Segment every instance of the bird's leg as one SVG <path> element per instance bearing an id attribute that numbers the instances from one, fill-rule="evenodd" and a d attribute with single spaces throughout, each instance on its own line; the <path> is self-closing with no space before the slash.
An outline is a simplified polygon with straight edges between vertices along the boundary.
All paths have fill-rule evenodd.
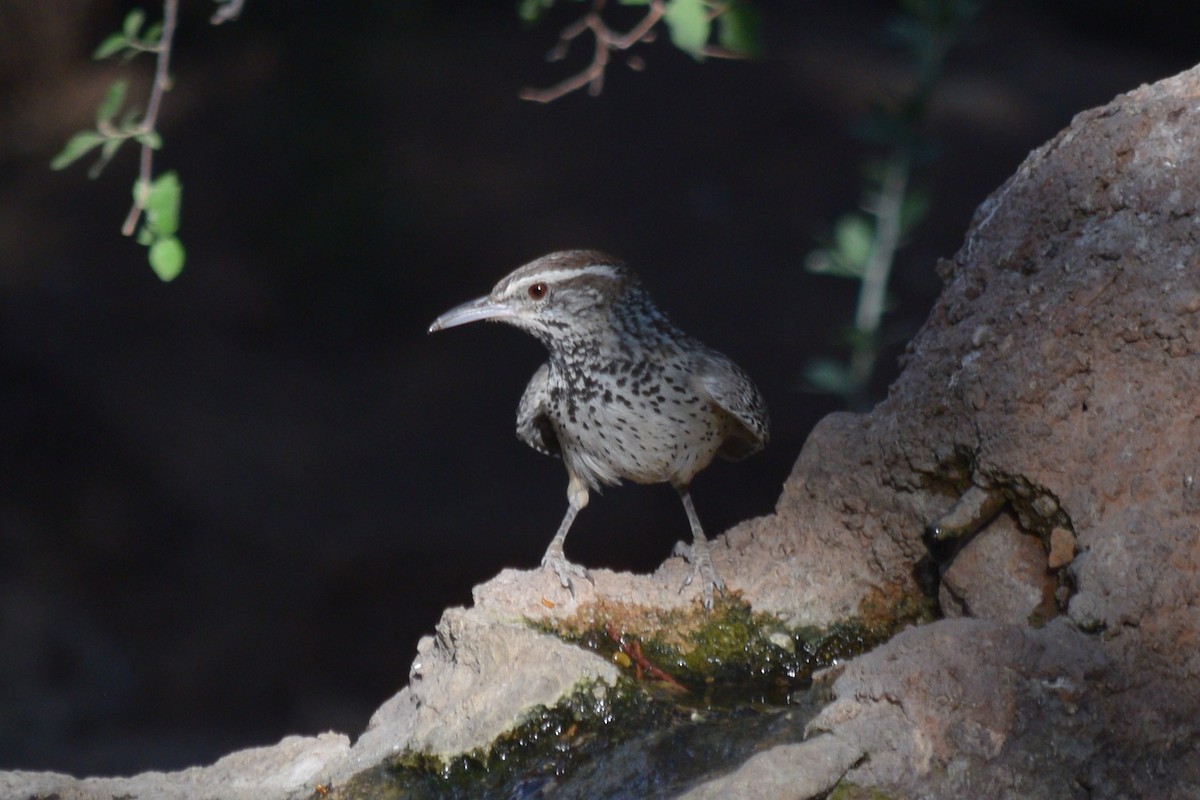
<path id="1" fill-rule="evenodd" d="M 568 487 L 569 508 L 541 561 L 541 567 L 551 569 L 558 575 L 561 585 L 574 595 L 573 576 L 585 579 L 594 583 L 590 575 L 584 567 L 570 562 L 565 558 L 564 545 L 566 536 L 578 512 L 588 504 L 588 487 L 571 474 Z"/>
<path id="2" fill-rule="evenodd" d="M 690 497 L 690 486 L 676 486 L 688 517 L 692 532 L 692 543 L 690 547 L 680 544 L 676 546 L 676 553 L 685 557 L 692 564 L 692 569 L 680 587 L 680 591 L 690 585 L 697 574 L 700 576 L 704 607 L 710 610 L 713 606 L 713 590 L 724 593 L 725 585 L 713 566 L 708 547 L 708 543 Z"/>

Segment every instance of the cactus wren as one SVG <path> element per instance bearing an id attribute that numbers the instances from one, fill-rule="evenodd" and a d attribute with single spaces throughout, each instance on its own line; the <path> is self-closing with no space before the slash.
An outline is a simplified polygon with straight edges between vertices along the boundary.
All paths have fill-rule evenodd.
<path id="1" fill-rule="evenodd" d="M 621 261 L 594 251 L 566 251 L 544 256 L 507 275 L 487 295 L 450 310 L 431 323 L 430 332 L 481 320 L 505 322 L 536 336 L 549 350 L 549 360 L 536 371 L 519 402 L 516 427 L 519 438 L 542 453 L 561 456 L 568 472 L 568 509 L 542 560 L 543 567 L 555 570 L 563 587 L 573 591 L 572 576 L 590 579 L 585 569 L 566 560 L 563 543 L 576 514 L 588 504 L 589 491 L 627 479 L 642 483 L 670 482 L 681 497 L 692 531 L 692 547 L 683 549 L 693 567 L 681 590 L 699 574 L 704 607 L 712 607 L 713 590 L 723 591 L 724 585 L 711 563 L 707 541 L 691 500 L 690 483 L 717 455 L 737 461 L 761 450 L 768 438 L 768 414 L 756 386 L 733 362 L 677 329 L 653 303 L 636 276 Z"/>

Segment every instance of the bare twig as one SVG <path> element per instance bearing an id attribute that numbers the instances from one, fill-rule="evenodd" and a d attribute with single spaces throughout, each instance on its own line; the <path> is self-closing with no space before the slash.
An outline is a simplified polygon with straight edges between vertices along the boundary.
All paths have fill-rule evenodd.
<path id="1" fill-rule="evenodd" d="M 164 0 L 164 12 L 161 35 L 154 49 L 157 54 L 156 67 L 151 92 L 144 117 L 140 126 L 140 132 L 147 133 L 155 130 L 163 95 L 170 87 L 169 62 L 173 38 L 177 22 L 178 0 Z M 132 235 L 145 206 L 147 190 L 152 177 L 153 149 L 146 141 L 141 144 L 139 174 L 133 204 L 122 227 L 122 233 L 127 236 Z"/>
<path id="2" fill-rule="evenodd" d="M 544 103 L 548 103 L 588 85 L 589 94 L 596 96 L 602 91 L 605 72 L 613 50 L 626 50 L 638 43 L 652 41 L 654 34 L 653 29 L 666 12 L 664 0 L 652 0 L 644 18 L 627 33 L 620 34 L 608 27 L 600 16 L 606 0 L 594 0 L 592 9 L 580 19 L 562 30 L 558 42 L 548 55 L 548 60 L 555 61 L 564 58 L 572 42 L 587 31 L 591 31 L 595 41 L 595 49 L 592 62 L 580 72 L 547 89 L 525 88 L 518 94 L 522 99 Z M 637 67 L 641 60 L 630 66 Z"/>
<path id="3" fill-rule="evenodd" d="M 618 647 L 620 651 L 630 658 L 635 667 L 637 680 L 642 680 L 644 673 L 678 691 L 687 692 L 686 688 L 676 679 L 651 662 L 642 652 L 639 639 L 634 638 L 627 642 L 624 636 L 618 632 L 612 622 L 606 622 L 604 628 L 606 634 Z"/>

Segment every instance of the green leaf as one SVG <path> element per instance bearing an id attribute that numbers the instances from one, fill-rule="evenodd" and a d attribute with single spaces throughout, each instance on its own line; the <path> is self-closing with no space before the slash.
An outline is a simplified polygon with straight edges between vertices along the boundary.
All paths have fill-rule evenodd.
<path id="1" fill-rule="evenodd" d="M 878 350 L 878 336 L 876 332 L 865 331 L 858 328 L 853 324 L 848 324 L 841 329 L 836 337 L 838 343 L 849 347 L 855 353 Z"/>
<path id="2" fill-rule="evenodd" d="M 846 266 L 836 253 L 826 248 L 819 248 L 810 252 L 805 258 L 805 267 L 809 272 L 841 278 L 862 279 L 862 270 Z"/>
<path id="3" fill-rule="evenodd" d="M 544 12 L 554 5 L 555 0 L 520 0 L 517 12 L 520 19 L 525 22 L 530 23 L 535 22 L 540 19 Z"/>
<path id="4" fill-rule="evenodd" d="M 669 0 L 663 18 L 669 29 L 671 42 L 678 48 L 698 59 L 703 58 L 703 49 L 708 42 L 711 30 L 711 21 L 708 15 L 708 10 L 703 0 Z"/>
<path id="5" fill-rule="evenodd" d="M 84 131 L 76 134 L 69 140 L 62 150 L 51 160 L 51 169 L 56 170 L 61 170 L 85 155 L 93 149 L 106 141 L 106 137 L 95 131 Z"/>
<path id="6" fill-rule="evenodd" d="M 650 0 L 619 0 L 619 4 L 624 5 L 632 6 L 637 5 L 648 5 Z"/>
<path id="7" fill-rule="evenodd" d="M 734 3 L 716 18 L 717 26 L 718 43 L 726 49 L 748 57 L 757 57 L 762 54 L 761 31 L 761 17 L 757 10 L 743 3 Z"/>
<path id="8" fill-rule="evenodd" d="M 121 137 L 107 139 L 103 144 L 101 148 L 101 156 L 89 169 L 88 176 L 93 179 L 97 178 L 104 168 L 109 163 L 126 139 Z"/>
<path id="9" fill-rule="evenodd" d="M 105 38 L 97 47 L 93 53 L 93 59 L 98 60 L 104 59 L 113 56 L 125 49 L 128 45 L 128 39 L 123 33 L 114 33 Z"/>
<path id="10" fill-rule="evenodd" d="M 96 117 L 98 125 L 111 121 L 123 104 L 128 84 L 127 80 L 121 79 L 114 82 L 109 88 L 104 99 L 98 108 Z"/>
<path id="11" fill-rule="evenodd" d="M 145 13 L 140 9 L 134 9 L 127 14 L 123 23 L 123 33 L 127 39 L 136 39 L 143 24 L 145 19 Z"/>
<path id="12" fill-rule="evenodd" d="M 186 257 L 185 250 L 178 238 L 172 237 L 157 240 L 149 247 L 148 258 L 149 262 L 156 275 L 164 282 L 169 282 L 175 279 L 183 269 Z"/>
<path id="13" fill-rule="evenodd" d="M 159 150 L 162 146 L 162 136 L 155 131 L 148 131 L 134 137 L 138 143 L 148 147 L 152 150 Z"/>
<path id="14" fill-rule="evenodd" d="M 161 175 L 151 183 L 145 197 L 146 224 L 156 237 L 162 239 L 173 237 L 178 230 L 179 224 L 179 212 L 181 200 L 181 185 L 175 172 L 169 171 Z"/>
<path id="15" fill-rule="evenodd" d="M 118 129 L 126 133 L 130 133 L 140 126 L 140 119 L 141 113 L 138 109 L 130 107 L 126 109 L 122 115 L 119 124 L 117 125 Z"/>
<path id="16" fill-rule="evenodd" d="M 861 280 L 874 245 L 875 234 L 872 222 L 862 214 L 850 213 L 842 216 L 835 222 L 831 241 L 828 246 L 811 251 L 806 258 L 805 267 L 810 272 L 844 278 Z"/>
<path id="17" fill-rule="evenodd" d="M 861 280 L 865 271 L 861 266 L 849 263 L 835 252 L 828 250 L 818 250 L 809 254 L 806 263 L 806 267 L 810 272 L 828 275 L 832 277 Z"/>
<path id="18" fill-rule="evenodd" d="M 928 192 L 916 189 L 912 189 L 907 193 L 902 202 L 900 215 L 901 231 L 905 236 L 913 230 L 924 220 L 928 213 L 931 205 L 931 201 Z"/>
<path id="19" fill-rule="evenodd" d="M 815 390 L 835 395 L 848 396 L 858 389 L 857 383 L 848 367 L 840 362 L 827 358 L 818 358 L 809 362 L 804 369 L 802 374 L 808 386 Z"/>
<path id="20" fill-rule="evenodd" d="M 144 208 L 145 206 L 145 199 L 149 192 L 150 185 L 148 181 L 137 179 L 133 185 L 132 193 L 134 202 Z"/>
<path id="21" fill-rule="evenodd" d="M 143 42 L 151 46 L 156 46 L 161 43 L 162 29 L 163 27 L 161 22 L 155 22 L 146 28 L 142 36 Z"/>
<path id="22" fill-rule="evenodd" d="M 875 233 L 871 222 L 860 214 L 845 214 L 836 222 L 833 233 L 834 239 L 834 249 L 838 258 L 846 267 L 857 268 L 860 275 L 868 260 L 874 245 Z"/>

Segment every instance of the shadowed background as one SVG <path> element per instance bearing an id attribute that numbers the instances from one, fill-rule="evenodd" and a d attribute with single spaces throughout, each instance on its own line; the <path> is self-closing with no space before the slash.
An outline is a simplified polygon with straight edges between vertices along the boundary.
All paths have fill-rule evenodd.
<path id="1" fill-rule="evenodd" d="M 625 257 L 680 326 L 738 361 L 762 388 L 773 415 L 773 444 L 742 465 L 714 465 L 693 486 L 697 509 L 710 534 L 770 509 L 809 429 L 836 401 L 800 391 L 800 371 L 850 318 L 856 286 L 802 270 L 815 236 L 860 199 L 863 147 L 848 132 L 903 76 L 901 59 L 883 34 L 893 3 L 763 2 L 767 58 L 697 64 L 662 41 L 638 50 L 647 67 L 639 74 L 614 61 L 601 98 L 576 93 L 546 107 L 517 100 L 521 86 L 552 84 L 583 64 L 591 44 L 581 42 L 568 64 L 548 65 L 540 58 L 580 8 L 570 3 L 534 29 L 522 27 L 510 2 L 378 2 L 325 5 L 249 0 L 240 22 L 210 28 L 211 2 L 184 2 L 157 168 L 180 170 L 188 266 L 175 284 L 159 284 L 139 247 L 119 235 L 135 170 L 133 151 L 122 153 L 97 182 L 86 181 L 83 166 L 52 174 L 47 162 L 73 131 L 86 126 L 121 65 L 87 58 L 130 3 L 9 0 L 0 16 L 0 767 L 103 773 L 182 767 L 291 733 L 361 732 L 372 710 L 404 684 L 419 635 L 431 631 L 444 605 L 470 602 L 470 588 L 505 566 L 535 567 L 565 508 L 565 471 L 514 438 L 515 402 L 544 355 L 535 340 L 498 325 L 425 334 L 437 313 L 484 292 L 513 267 L 558 248 L 593 247 Z M 952 55 L 928 125 L 939 156 L 917 179 L 932 192 L 933 214 L 900 256 L 891 324 L 915 329 L 938 290 L 934 261 L 954 252 L 977 204 L 1075 113 L 1195 62 L 1197 21 L 1160 3 L 1003 3 L 985 11 Z M 584 565 L 651 571 L 688 532 L 686 519 L 671 488 L 627 486 L 597 496 L 572 528 L 567 554 Z M 894 378 L 899 344 L 885 356 L 877 388 Z M 150 62 L 134 61 L 135 97 L 144 89 Z"/>

